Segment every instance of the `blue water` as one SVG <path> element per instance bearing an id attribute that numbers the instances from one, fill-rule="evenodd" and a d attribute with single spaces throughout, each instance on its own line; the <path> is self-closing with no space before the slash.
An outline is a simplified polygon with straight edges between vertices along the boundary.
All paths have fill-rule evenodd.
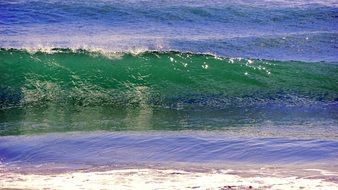
<path id="1" fill-rule="evenodd" d="M 0 139 L 1 161 L 9 165 L 29 165 L 54 164 L 69 167 L 86 167 L 91 166 L 129 164 L 179 163 L 216 164 L 238 163 L 271 164 L 322 163 L 332 163 L 336 162 L 338 157 L 338 141 L 306 139 L 301 140 L 284 138 L 263 138 L 233 137 L 225 135 L 205 133 L 204 134 L 192 133 L 133 133 L 99 133 L 95 132 L 91 134 L 76 133 L 66 134 L 53 134 L 42 136 L 21 137 L 20 139 L 15 137 L 4 137 Z"/>
<path id="2" fill-rule="evenodd" d="M 327 0 L 268 1 L 260 0 L 224 1 L 212 0 L 204 1 L 182 0 L 141 1 L 137 0 L 118 1 L 112 0 L 1 0 L 0 5 L 0 47 L 4 55 L 0 60 L 0 75 L 7 76 L 2 78 L 0 93 L 0 134 L 6 134 L 0 137 L 0 164 L 17 165 L 61 164 L 70 166 L 79 165 L 106 165 L 122 163 L 163 163 L 174 162 L 219 163 L 234 162 L 278 164 L 291 163 L 328 163 L 338 160 L 338 109 L 337 104 L 338 90 L 331 85 L 337 81 L 332 79 L 338 60 L 338 2 Z M 239 98 L 232 93 L 225 107 L 211 94 L 198 94 L 202 101 L 204 97 L 214 110 L 204 109 L 208 105 L 198 102 L 199 110 L 179 110 L 182 102 L 188 104 L 192 101 L 179 91 L 182 87 L 175 89 L 176 82 L 172 87 L 179 98 L 172 100 L 172 104 L 155 114 L 154 107 L 142 105 L 135 109 L 129 105 L 119 110 L 111 107 L 81 105 L 62 113 L 64 104 L 58 107 L 34 100 L 37 96 L 46 102 L 58 96 L 52 93 L 56 88 L 50 81 L 61 81 L 60 87 L 68 82 L 64 78 L 74 79 L 73 84 L 79 81 L 85 84 L 93 74 L 87 73 L 88 79 L 68 77 L 69 73 L 78 69 L 70 69 L 56 77 L 42 76 L 36 73 L 47 71 L 55 73 L 51 68 L 65 68 L 72 59 L 72 54 L 66 54 L 68 61 L 63 65 L 62 54 L 48 57 L 52 48 L 65 48 L 72 50 L 85 50 L 87 54 L 78 53 L 73 60 L 81 60 L 92 51 L 102 53 L 113 52 L 128 53 L 127 58 L 144 51 L 167 52 L 167 51 L 190 52 L 200 60 L 205 57 L 197 57 L 198 53 L 210 54 L 225 58 L 245 58 L 246 65 L 251 64 L 252 60 L 278 60 L 272 64 L 286 65 L 288 69 L 274 70 L 281 76 L 289 74 L 294 78 L 297 71 L 291 72 L 290 64 L 298 64 L 304 67 L 303 63 L 287 62 L 293 60 L 317 65 L 306 70 L 307 75 L 299 76 L 300 81 L 310 80 L 305 76 L 318 76 L 312 78 L 316 83 L 315 103 L 311 104 L 311 92 L 307 91 L 301 98 L 292 95 L 298 93 L 296 79 L 292 88 L 285 87 L 290 93 L 284 100 L 297 99 L 288 104 L 283 104 L 284 99 L 276 98 L 277 90 L 270 97 L 256 98 L 265 103 L 263 111 L 257 108 L 239 107 L 232 109 L 228 105 L 246 100 L 251 101 L 250 94 Z M 16 77 L 29 82 L 37 78 L 36 83 L 15 89 L 21 95 L 11 96 L 9 88 L 11 83 L 9 73 L 17 71 L 5 65 L 24 64 L 23 57 L 27 60 L 33 59 L 32 74 Z M 132 68 L 125 68 L 126 77 L 121 75 L 121 81 L 136 94 L 134 100 L 144 103 L 142 94 L 152 87 L 143 88 L 136 82 L 129 81 L 129 77 L 133 77 Z M 91 85 L 79 94 L 88 93 L 89 100 L 93 100 L 92 92 L 102 91 L 89 91 L 101 85 L 107 88 L 111 86 L 108 74 L 95 76 Z M 11 109 L 6 103 L 9 99 L 21 106 L 20 98 L 27 94 L 26 102 L 34 102 L 23 109 L 19 108 Z M 22 49 L 16 61 L 6 59 L 14 53 L 6 49 Z M 268 102 L 275 99 L 280 100 L 281 108 L 275 108 Z M 31 85 L 44 91 L 36 94 L 30 92 Z M 299 89 L 312 89 L 310 84 L 304 81 Z M 44 59 L 49 61 L 43 69 L 36 66 Z M 317 73 L 333 73 L 331 77 L 323 77 L 313 74 Z M 287 80 L 278 76 L 275 83 L 281 85 Z M 147 54 L 134 59 L 140 63 L 147 58 Z M 123 123 L 102 133 L 96 130 L 105 130 L 116 123 Z M 85 133 L 68 133 L 64 131 L 81 131 L 86 126 Z M 98 55 L 97 63 L 104 59 L 106 65 L 111 63 Z M 330 97 L 329 103 L 316 97 Z M 228 81 L 243 80 L 238 75 Z M 99 77 L 108 78 L 105 83 L 99 81 Z M 269 91 L 269 85 L 262 85 L 262 89 Z M 168 74 L 169 81 L 178 76 Z M 268 78 L 264 74 L 265 84 L 270 84 Z M 114 54 L 113 59 L 120 60 L 118 54 Z M 135 68 L 135 76 L 142 75 Z M 294 107 L 293 102 L 302 102 Z M 172 56 L 172 52 L 162 56 Z M 105 67 L 113 70 L 118 67 Z M 109 93 L 115 89 L 106 89 Z M 85 66 L 81 73 L 86 73 Z M 249 75 L 243 71 L 242 76 Z M 34 56 L 37 50 L 39 56 Z M 120 130 L 125 132 L 110 132 Z M 326 84 L 321 85 L 318 80 Z M 183 56 L 177 53 L 176 57 Z M 78 62 L 73 65 L 82 65 Z M 30 58 L 26 52 L 31 53 Z"/>
<path id="3" fill-rule="evenodd" d="M 338 62 L 337 46 L 338 30 L 338 6 L 336 1 L 306 0 L 289 1 L 285 0 L 273 1 L 256 0 L 252 1 L 191 1 L 140 1 L 128 0 L 123 2 L 112 0 L 75 1 L 57 0 L 18 0 L 0 2 L 0 47 L 29 48 L 64 47 L 69 48 L 102 49 L 111 51 L 152 50 L 172 50 L 218 54 L 223 56 L 285 60 L 322 61 Z"/>

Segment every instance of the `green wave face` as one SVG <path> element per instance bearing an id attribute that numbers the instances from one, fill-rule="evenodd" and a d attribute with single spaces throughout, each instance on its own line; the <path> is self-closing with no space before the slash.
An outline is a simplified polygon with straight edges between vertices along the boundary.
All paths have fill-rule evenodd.
<path id="1" fill-rule="evenodd" d="M 130 53 L 111 53 L 93 52 L 82 50 L 73 51 L 65 49 L 56 49 L 53 53 L 43 52 L 30 53 L 24 50 L 9 50 L 1 49 L 0 54 L 0 108 L 0 131 L 2 135 L 63 130 L 87 130 L 96 129 L 118 130 L 143 128 L 164 129 L 200 128 L 252 124 L 281 117 L 291 106 L 293 111 L 307 109 L 296 113 L 307 113 L 310 118 L 318 114 L 317 108 L 326 110 L 325 117 L 336 123 L 338 91 L 338 65 L 334 64 L 274 61 L 225 58 L 209 55 L 174 52 L 146 52 L 135 55 Z M 225 120 L 217 123 L 217 118 Z M 187 119 L 181 124 L 182 117 Z M 207 117 L 203 119 L 204 115 L 212 114 Z"/>

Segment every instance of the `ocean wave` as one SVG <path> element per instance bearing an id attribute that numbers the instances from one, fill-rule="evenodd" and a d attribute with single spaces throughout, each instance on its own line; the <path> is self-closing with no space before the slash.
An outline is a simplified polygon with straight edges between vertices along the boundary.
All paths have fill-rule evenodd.
<path id="1" fill-rule="evenodd" d="M 270 60 L 224 57 L 211 54 L 199 54 L 186 52 L 162 51 L 111 52 L 89 49 L 69 49 L 52 48 L 39 50 L 21 49 L 0 49 L 0 69 L 2 73 L 0 77 L 0 135 L 4 135 L 62 131 L 87 130 L 146 130 L 221 129 L 225 127 L 259 125 L 277 126 L 282 125 L 299 126 L 336 126 L 338 97 L 337 81 L 338 65 L 325 63 L 311 63 L 295 61 L 274 61 Z"/>
<path id="2" fill-rule="evenodd" d="M 26 35 L 21 37 L 15 36 L 4 36 L 0 37 L 0 47 L 7 49 L 20 49 L 31 52 L 39 51 L 48 53 L 62 49 L 68 49 L 75 51 L 80 49 L 84 50 L 109 54 L 118 52 L 123 53 L 141 53 L 147 51 L 154 51 L 165 52 L 172 51 L 198 53 L 210 53 L 225 57 L 238 57 L 259 59 L 278 60 L 286 61 L 295 60 L 310 62 L 317 62 L 321 61 L 330 62 L 337 62 L 338 58 L 336 54 L 334 43 L 338 33 L 323 31 L 311 31 L 313 32 L 275 33 L 264 32 L 266 33 L 236 34 L 229 33 L 220 35 L 216 34 L 210 35 L 201 35 L 187 34 L 176 36 L 168 36 L 164 37 L 165 34 L 160 33 L 154 36 L 140 35 L 131 35 L 127 34 L 123 35 L 105 34 L 99 33 L 94 36 L 90 36 L 78 33 L 74 36 L 69 36 L 60 34 L 50 35 Z"/>
<path id="3" fill-rule="evenodd" d="M 174 104 L 226 105 L 241 104 L 248 105 L 258 103 L 280 102 L 282 104 L 305 104 L 311 102 L 337 102 L 337 65 L 318 63 L 309 64 L 304 62 L 285 62 L 265 60 L 236 58 L 227 58 L 210 54 L 197 54 L 186 52 L 164 52 L 144 50 L 138 50 L 127 52 L 106 52 L 102 50 L 49 48 L 33 50 L 0 49 L 0 56 L 1 60 L 0 65 L 4 74 L 1 78 L 1 107 L 8 105 L 44 104 L 48 102 L 54 102 L 60 104 L 97 105 L 106 104 L 110 105 L 149 104 L 169 105 Z"/>

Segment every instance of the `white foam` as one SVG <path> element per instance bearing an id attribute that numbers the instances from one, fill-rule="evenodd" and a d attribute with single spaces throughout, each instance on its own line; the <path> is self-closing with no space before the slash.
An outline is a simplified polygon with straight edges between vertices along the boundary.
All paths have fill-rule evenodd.
<path id="1" fill-rule="evenodd" d="M 272 176 L 262 176 L 244 177 L 233 174 L 234 170 L 214 170 L 207 172 L 192 172 L 180 170 L 168 169 L 121 169 L 119 170 L 114 170 L 98 172 L 73 172 L 57 174 L 46 174 L 42 175 L 34 174 L 23 174 L 4 172 L 0 175 L 0 184 L 2 188 L 47 189 L 110 189 L 144 189 L 142 190 L 151 189 L 213 189 L 230 188 L 246 189 L 250 188 L 259 189 L 326 189 L 334 190 L 338 189 L 338 184 L 333 182 L 329 182 L 322 179 L 309 179 L 292 176 L 284 177 Z"/>

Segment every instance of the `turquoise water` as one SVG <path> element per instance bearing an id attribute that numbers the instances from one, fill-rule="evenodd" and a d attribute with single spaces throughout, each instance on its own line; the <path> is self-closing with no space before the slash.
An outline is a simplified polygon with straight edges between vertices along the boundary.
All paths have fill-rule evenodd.
<path id="1" fill-rule="evenodd" d="M 35 167 L 41 164 L 90 165 L 108 165 L 116 163 L 155 163 L 184 162 L 211 163 L 215 162 L 286 163 L 330 163 L 337 158 L 338 105 L 337 3 L 333 1 L 239 1 L 208 1 L 204 2 L 184 1 L 126 1 L 122 2 L 97 0 L 84 2 L 56 0 L 41 1 L 18 0 L 0 2 L 0 163 Z"/>
<path id="2" fill-rule="evenodd" d="M 98 52 L 91 52 L 80 50 L 74 52 L 70 50 L 59 49 L 52 53 L 37 52 L 32 53 L 22 50 L 2 50 L 1 54 L 1 68 L 5 74 L 1 76 L 1 118 L 2 126 L 1 135 L 12 135 L 41 132 L 89 130 L 145 130 L 222 129 L 228 127 L 262 125 L 267 121 L 274 125 L 333 125 L 337 124 L 338 68 L 336 64 L 271 61 L 267 60 L 226 58 L 209 55 L 174 52 L 146 52 L 136 55 L 128 53 L 115 53 L 105 54 Z"/>

